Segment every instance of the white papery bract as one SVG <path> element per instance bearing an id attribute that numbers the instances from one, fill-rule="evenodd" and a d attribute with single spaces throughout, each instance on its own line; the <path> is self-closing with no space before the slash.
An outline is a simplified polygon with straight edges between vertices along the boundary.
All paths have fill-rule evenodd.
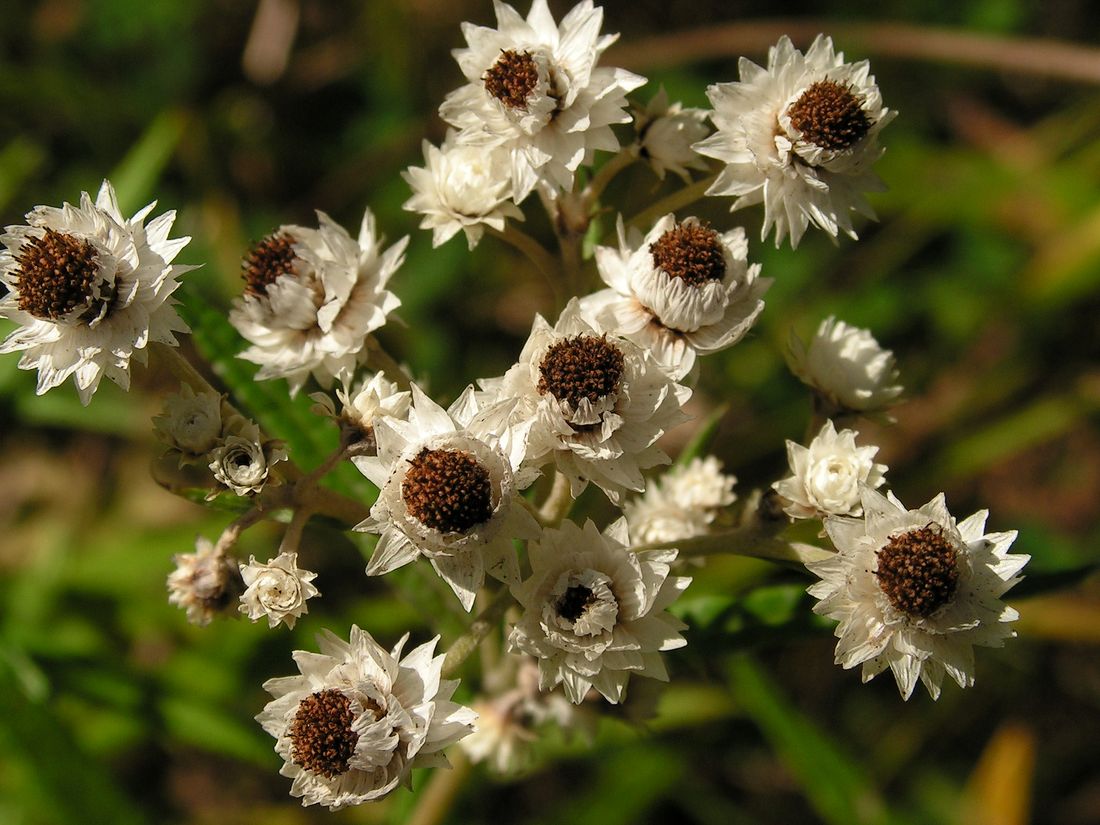
<path id="1" fill-rule="evenodd" d="M 293 654 L 301 675 L 269 679 L 263 686 L 274 698 L 255 719 L 276 739 L 275 750 L 285 762 L 279 773 L 292 779 L 291 796 L 300 797 L 304 806 L 319 804 L 334 810 L 381 798 L 401 784 L 409 785 L 413 768 L 449 765 L 441 750 L 472 732 L 476 713 L 450 700 L 459 682 L 440 679 L 444 655 L 433 656 L 438 637 L 403 655 L 407 634 L 388 652 L 368 633 L 353 624 L 348 643 L 327 631 L 318 638 L 320 653 L 297 651 Z"/>
<path id="2" fill-rule="evenodd" d="M 508 585 L 519 581 L 519 571 L 512 540 L 537 537 L 539 527 L 518 497 L 518 491 L 535 477 L 528 473 L 516 474 L 523 460 L 523 440 L 503 441 L 497 435 L 514 402 L 479 407 L 470 388 L 446 411 L 413 385 L 413 402 L 407 420 L 380 418 L 373 423 L 378 454 L 353 458 L 355 465 L 381 490 L 368 518 L 354 529 L 381 534 L 366 570 L 368 575 L 382 575 L 424 556 L 448 584 L 468 612 L 487 572 Z"/>
<path id="3" fill-rule="evenodd" d="M 319 229 L 286 225 L 256 245 L 245 262 L 246 290 L 230 311 L 230 320 L 251 346 L 238 356 L 261 366 L 256 379 L 287 378 L 293 396 L 311 375 L 327 389 L 334 378 L 349 383 L 357 365 L 367 360 L 367 335 L 385 324 L 388 315 L 400 305 L 399 299 L 386 288 L 391 275 L 403 263 L 407 236 L 383 251 L 383 239 L 377 234 L 374 217 L 369 209 L 365 212 L 357 240 L 323 212 L 318 211 Z"/>
<path id="4" fill-rule="evenodd" d="M 66 203 L 60 208 L 37 206 L 26 215 L 27 225 L 8 226 L 0 238 L 0 280 L 7 292 L 0 300 L 0 316 L 19 325 L 0 345 L 0 353 L 22 351 L 18 368 L 38 371 L 37 394 L 42 394 L 72 377 L 82 404 L 88 404 L 104 375 L 127 390 L 131 358 L 146 364 L 149 341 L 177 346 L 174 333 L 190 331 L 175 310 L 172 295 L 179 286 L 177 277 L 195 268 L 171 263 L 191 238 L 167 238 L 176 214 L 170 210 L 144 225 L 144 220 L 155 206 L 152 202 L 128 220 L 123 217 L 112 185 L 104 180 L 94 203 L 85 191 L 78 206 Z"/>
<path id="5" fill-rule="evenodd" d="M 273 473 L 273 465 L 287 459 L 287 453 L 281 441 L 264 438 L 258 426 L 253 422 L 236 416 L 226 428 L 231 430 L 209 454 L 209 467 L 216 480 L 239 496 L 255 495 L 261 492 L 265 485 L 282 481 Z M 212 490 L 206 498 L 213 499 L 219 490 Z"/>
<path id="6" fill-rule="evenodd" d="M 167 579 L 169 602 L 185 610 L 188 622 L 201 626 L 209 624 L 216 615 L 234 601 L 243 588 L 237 563 L 205 537 L 197 536 L 195 553 L 176 554 L 174 558 L 175 568 Z"/>
<path id="7" fill-rule="evenodd" d="M 456 144 L 454 132 L 450 132 L 441 148 L 424 141 L 425 167 L 410 167 L 402 174 L 413 190 L 413 196 L 403 204 L 403 208 L 424 215 L 419 227 L 433 231 L 433 248 L 441 245 L 461 230 L 465 233 L 469 249 L 475 248 L 487 226 L 503 232 L 506 219 L 525 220 L 522 211 L 511 201 L 512 189 L 510 154 L 506 148 Z"/>
<path id="8" fill-rule="evenodd" d="M 514 401 L 508 424 L 526 434 L 526 465 L 536 468 L 551 463 L 568 478 L 574 498 L 592 481 L 617 504 L 626 490 L 642 491 L 645 483 L 641 470 L 669 462 L 669 458 L 655 443 L 662 434 L 688 418 L 681 408 L 692 392 L 669 378 L 643 349 L 621 337 L 598 331 L 582 318 L 580 305 L 576 299 L 569 302 L 553 328 L 539 315 L 517 362 L 503 377 L 480 381 L 488 397 L 503 402 Z"/>
<path id="9" fill-rule="evenodd" d="M 638 153 L 651 167 L 661 181 L 667 172 L 671 172 L 687 183 L 691 181 L 690 169 L 707 170 L 707 162 L 693 149 L 693 145 L 706 137 L 711 132 L 706 123 L 708 112 L 703 109 L 685 107 L 679 102 L 669 103 L 667 93 L 662 86 L 646 107 L 635 112 L 634 123 L 638 138 Z"/>
<path id="10" fill-rule="evenodd" d="M 897 383 L 898 373 L 892 351 L 883 349 L 868 330 L 849 325 L 830 316 L 821 322 L 815 335 L 807 346 L 792 332 L 789 343 L 788 364 L 793 373 L 802 381 L 816 390 L 824 401 L 838 413 L 882 411 L 897 399 L 903 388 Z"/>
<path id="11" fill-rule="evenodd" d="M 468 83 L 448 95 L 439 109 L 442 119 L 460 130 L 457 143 L 506 149 L 510 157 L 513 201 L 520 203 L 541 181 L 553 188 L 571 189 L 577 167 L 593 162 L 595 150 L 618 151 L 619 145 L 610 125 L 630 122 L 624 95 L 644 84 L 646 79 L 621 69 L 595 66 L 601 55 L 618 37 L 600 34 L 603 11 L 588 0 L 577 5 L 556 25 L 545 0 L 534 0 L 526 21 L 510 5 L 494 0 L 497 29 L 463 23 L 462 30 L 469 47 L 453 53 Z"/>
<path id="12" fill-rule="evenodd" d="M 862 499 L 863 519 L 833 517 L 825 519 L 825 528 L 837 551 L 836 556 L 806 565 L 821 581 L 807 589 L 818 600 L 814 612 L 838 620 L 836 662 L 847 669 L 861 664 L 864 683 L 890 667 L 902 697 L 908 700 L 919 678 L 934 700 L 938 697 L 945 674 L 965 688 L 974 684 L 974 645 L 999 647 L 1016 632 L 1010 627 L 1019 615 L 1000 599 L 1020 578 L 1019 573 L 1030 557 L 1007 553 L 1017 532 L 984 533 L 987 511 L 980 511 L 959 523 L 948 513 L 942 493 L 917 510 L 907 510 L 894 496 L 885 497 L 865 486 Z"/>
<path id="13" fill-rule="evenodd" d="M 182 384 L 180 393 L 166 397 L 162 414 L 153 417 L 154 431 L 169 448 L 170 452 L 178 454 L 180 466 L 201 462 L 206 463 L 203 459 L 217 444 L 222 435 L 223 421 L 223 395 L 213 392 L 195 392 L 189 384 Z"/>
<path id="14" fill-rule="evenodd" d="M 784 500 L 784 511 L 794 519 L 822 518 L 829 516 L 858 516 L 862 514 L 861 493 L 864 486 L 874 489 L 882 485 L 887 466 L 873 462 L 879 447 L 872 445 L 857 448 L 855 441 L 858 432 L 845 429 L 837 432 L 831 420 L 827 420 L 807 448 L 787 439 L 786 444 L 791 475 L 773 484 L 773 488 Z"/>
<path id="15" fill-rule="evenodd" d="M 312 583 L 318 574 L 297 567 L 297 552 L 280 552 L 277 557 L 266 562 L 258 562 L 253 555 L 247 565 L 241 563 L 240 571 L 246 590 L 241 596 L 239 610 L 253 621 L 266 617 L 272 629 L 280 623 L 292 629 L 298 618 L 308 612 L 307 599 L 320 595 L 318 590 Z"/>
<path id="16" fill-rule="evenodd" d="M 657 544 L 705 535 L 710 529 L 722 508 L 732 505 L 737 498 L 733 490 L 736 480 L 734 476 L 723 473 L 721 463 L 715 456 L 696 457 L 686 464 L 671 468 L 647 485 L 644 495 L 626 502 L 624 512 L 632 544 Z"/>
<path id="17" fill-rule="evenodd" d="M 557 529 L 544 530 L 539 540 L 528 545 L 532 576 L 512 590 L 524 613 L 509 635 L 509 648 L 530 654 L 539 660 L 540 687 L 545 691 L 563 682 L 567 698 L 578 705 L 593 687 L 611 703 L 622 702 L 631 673 L 667 681 L 669 675 L 659 654 L 687 644 L 680 632 L 687 626 L 665 610 L 691 582 L 690 578 L 668 575 L 677 550 L 656 550 L 636 552 L 629 551 L 626 522 L 621 518 L 601 533 L 590 520 L 582 528 L 567 520 Z"/>
<path id="18" fill-rule="evenodd" d="M 840 230 L 856 238 L 849 212 L 854 211 L 874 219 L 874 213 L 863 192 L 884 190 L 885 186 L 871 168 L 882 152 L 877 134 L 897 113 L 883 107 L 880 93 L 866 61 L 845 64 L 843 53 L 834 53 L 831 38 L 819 34 L 804 56 L 785 35 L 770 51 L 766 70 L 743 57 L 739 62 L 740 82 L 721 83 L 707 87 L 716 133 L 693 147 L 701 154 L 721 161 L 726 165 L 706 194 L 736 196 L 732 210 L 763 202 L 765 211 L 761 239 L 775 227 L 777 247 L 788 233 L 794 248 L 811 223 L 835 238 Z"/>
<path id="19" fill-rule="evenodd" d="M 389 380 L 383 372 L 379 372 L 353 390 L 345 386 L 336 389 L 336 395 L 341 404 L 341 410 L 337 412 L 334 402 L 327 393 L 315 393 L 310 396 L 316 403 L 312 410 L 337 420 L 349 441 L 365 442 L 370 449 L 375 449 L 374 421 L 382 416 L 403 419 L 407 417 L 411 401 L 411 392 L 401 391 L 396 383 Z"/>
<path id="20" fill-rule="evenodd" d="M 650 352 L 665 371 L 676 380 L 687 375 L 695 363 L 697 353 L 710 353 L 730 347 L 745 336 L 765 306 L 762 297 L 773 281 L 758 277 L 760 264 L 748 265 L 745 232 L 739 227 L 720 234 L 690 217 L 678 223 L 671 213 L 661 218 L 644 237 L 634 231 L 628 237 L 619 218 L 619 249 L 599 246 L 595 253 L 600 277 L 610 287 L 581 299 L 585 315 L 594 318 L 600 327 L 628 338 Z"/>

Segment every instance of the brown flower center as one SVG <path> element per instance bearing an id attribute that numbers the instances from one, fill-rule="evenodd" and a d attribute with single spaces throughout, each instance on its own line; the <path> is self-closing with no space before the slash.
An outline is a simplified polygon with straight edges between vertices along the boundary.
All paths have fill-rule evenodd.
<path id="1" fill-rule="evenodd" d="M 292 758 L 294 762 L 307 770 L 331 779 L 349 771 L 349 762 L 355 752 L 358 736 L 352 728 L 353 716 L 348 698 L 335 688 L 314 693 L 301 701 L 289 729 L 289 737 L 292 742 Z"/>
<path id="2" fill-rule="evenodd" d="M 256 244 L 242 262 L 242 277 L 245 282 L 245 292 L 254 295 L 266 295 L 267 288 L 281 276 L 296 274 L 297 256 L 293 249 L 294 239 L 285 232 L 268 236 Z"/>
<path id="3" fill-rule="evenodd" d="M 42 319 L 55 320 L 63 318 L 79 307 L 88 306 L 93 296 L 96 280 L 99 274 L 98 252 L 91 242 L 47 228 L 41 237 L 29 239 L 22 246 L 15 260 L 18 265 L 18 305 L 20 309 Z"/>
<path id="4" fill-rule="evenodd" d="M 851 147 L 868 133 L 871 123 L 850 85 L 824 79 L 811 85 L 788 110 L 791 123 L 801 134 L 803 139 L 823 149 L 842 150 Z"/>
<path id="5" fill-rule="evenodd" d="M 620 349 L 607 341 L 605 336 L 598 337 L 582 334 L 556 342 L 548 349 L 540 364 L 540 377 L 536 390 L 541 394 L 549 393 L 558 400 L 566 402 L 575 407 L 585 398 L 592 403 L 617 393 L 620 389 L 624 367 L 624 356 Z"/>
<path id="6" fill-rule="evenodd" d="M 951 601 L 957 589 L 959 576 L 957 549 L 944 535 L 939 525 L 930 524 L 892 537 L 887 544 L 877 551 L 877 569 L 874 573 L 881 588 L 894 608 L 914 618 L 926 618 Z"/>
<path id="7" fill-rule="evenodd" d="M 411 460 L 402 485 L 402 495 L 409 512 L 426 526 L 444 533 L 463 533 L 489 520 L 492 514 L 491 483 L 488 470 L 471 454 L 458 450 L 430 450 L 425 448 Z"/>
<path id="8" fill-rule="evenodd" d="M 677 278 L 692 286 L 701 287 L 709 281 L 721 281 L 726 273 L 724 250 L 718 233 L 705 225 L 693 223 L 683 223 L 675 226 L 661 235 L 648 249 L 656 266 L 670 277 Z"/>
<path id="9" fill-rule="evenodd" d="M 493 66 L 488 69 L 483 78 L 484 85 L 489 94 L 511 109 L 526 109 L 528 98 L 538 84 L 539 76 L 536 64 L 530 53 L 526 51 L 520 52 L 509 50 L 503 51 Z"/>
<path id="10" fill-rule="evenodd" d="M 555 608 L 558 615 L 567 620 L 574 623 L 579 619 L 586 609 L 594 603 L 596 599 L 595 595 L 591 589 L 583 585 L 572 585 L 564 592 L 555 604 Z"/>

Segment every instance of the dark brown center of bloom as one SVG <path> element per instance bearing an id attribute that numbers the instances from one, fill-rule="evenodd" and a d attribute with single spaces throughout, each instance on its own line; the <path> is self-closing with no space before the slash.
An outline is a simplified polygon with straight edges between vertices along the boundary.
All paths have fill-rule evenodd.
<path id="1" fill-rule="evenodd" d="M 483 78 L 484 85 L 489 94 L 510 108 L 517 109 L 526 109 L 528 97 L 538 84 L 539 76 L 536 64 L 530 53 L 526 51 L 520 52 L 509 50 L 503 51 L 492 67 L 488 69 Z"/>
<path id="2" fill-rule="evenodd" d="M 850 85 L 828 80 L 813 83 L 788 110 L 791 123 L 801 134 L 803 139 L 823 149 L 842 150 L 852 146 L 867 134 L 872 125 Z"/>
<path id="3" fill-rule="evenodd" d="M 879 585 L 895 609 L 915 618 L 926 618 L 950 601 L 956 592 L 959 576 L 956 547 L 944 536 L 939 525 L 931 524 L 892 537 L 888 543 L 877 551 L 877 568 L 875 572 Z"/>
<path id="4" fill-rule="evenodd" d="M 349 771 L 349 762 L 355 752 L 358 736 L 352 728 L 353 716 L 349 699 L 337 690 L 330 689 L 314 693 L 301 701 L 288 732 L 292 743 L 292 760 L 306 770 L 331 779 Z"/>
<path id="5" fill-rule="evenodd" d="M 556 400 L 567 402 L 575 408 L 584 397 L 591 403 L 619 392 L 624 368 L 624 356 L 619 348 L 608 342 L 605 338 L 582 334 L 558 341 L 549 348 L 540 364 L 540 377 L 536 390 L 541 394 L 550 393 Z"/>
<path id="6" fill-rule="evenodd" d="M 444 533 L 464 532 L 489 520 L 492 514 L 491 482 L 488 471 L 472 454 L 458 450 L 430 450 L 425 448 L 411 460 L 402 485 L 402 495 L 409 512 L 426 526 Z"/>
<path id="7" fill-rule="evenodd" d="M 592 590 L 583 585 L 575 585 L 568 587 L 555 604 L 558 615 L 567 620 L 575 623 L 589 606 L 595 601 L 595 596 Z"/>
<path id="8" fill-rule="evenodd" d="M 671 277 L 680 279 L 691 286 L 701 286 L 710 281 L 721 281 L 726 273 L 724 250 L 718 233 L 707 226 L 694 223 L 683 223 L 675 226 L 661 235 L 648 249 L 656 266 Z"/>
<path id="9" fill-rule="evenodd" d="M 293 247 L 294 240 L 288 233 L 279 233 L 265 238 L 256 244 L 242 262 L 242 277 L 245 282 L 245 292 L 254 295 L 266 295 L 267 288 L 281 276 L 296 274 L 295 266 L 298 259 Z"/>
<path id="10" fill-rule="evenodd" d="M 18 305 L 20 309 L 42 319 L 57 320 L 66 316 L 76 308 L 87 305 L 92 296 L 99 271 L 97 251 L 92 243 L 47 228 L 41 237 L 30 239 L 23 244 L 15 260 L 18 265 Z"/>

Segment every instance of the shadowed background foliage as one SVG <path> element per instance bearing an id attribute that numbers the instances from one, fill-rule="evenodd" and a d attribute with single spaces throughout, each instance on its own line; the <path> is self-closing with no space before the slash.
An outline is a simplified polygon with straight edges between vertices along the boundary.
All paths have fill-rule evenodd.
<path id="1" fill-rule="evenodd" d="M 36 399 L 33 375 L 0 358 L 0 820 L 6 824 L 428 822 L 424 793 L 454 793 L 449 821 L 468 823 L 1042 823 L 1085 825 L 1100 811 L 1095 732 L 1100 723 L 1100 583 L 1091 571 L 1100 560 L 1100 367 L 1100 94 L 1100 54 L 1028 42 L 1032 37 L 1094 47 L 1100 16 L 1088 0 L 946 2 L 823 2 L 609 1 L 604 28 L 624 35 L 607 56 L 651 77 L 642 101 L 661 84 L 688 105 L 706 106 L 705 85 L 735 78 L 738 53 L 760 61 L 778 33 L 789 29 L 803 47 L 820 27 L 853 59 L 870 58 L 887 104 L 902 113 L 883 135 L 887 152 L 877 168 L 891 190 L 872 199 L 882 221 L 864 228 L 859 244 L 809 235 L 796 253 L 758 242 L 759 211 L 729 214 L 721 201 L 693 208 L 717 227 L 746 226 L 751 255 L 776 282 L 754 335 L 728 352 L 707 358 L 691 411 L 700 417 L 723 408 L 711 445 L 746 492 L 783 472 L 783 439 L 803 436 L 809 403 L 781 357 L 791 327 L 805 338 L 828 313 L 868 328 L 897 354 L 907 398 L 893 426 L 866 425 L 900 499 L 914 507 L 943 489 L 956 516 L 989 507 L 992 530 L 1020 529 L 1015 550 L 1033 555 L 1028 579 L 1014 591 L 1021 638 L 1004 650 L 979 650 L 977 687 L 901 702 L 887 675 L 869 685 L 833 666 L 831 630 L 811 617 L 804 578 L 740 558 L 711 563 L 688 593 L 689 647 L 669 657 L 674 679 L 643 733 L 623 721 L 652 698 L 637 679 L 632 702 L 600 727 L 592 745 L 552 736 L 530 774 L 502 782 L 478 770 L 417 777 L 416 791 L 340 815 L 296 807 L 267 738 L 251 718 L 264 704 L 263 679 L 291 672 L 290 654 L 326 626 L 343 635 L 355 621 L 389 644 L 406 630 L 427 639 L 426 610 L 438 612 L 445 643 L 464 626 L 434 579 L 403 570 L 400 591 L 362 577 L 362 548 L 335 531 L 309 530 L 303 553 L 325 596 L 292 633 L 234 621 L 196 630 L 164 598 L 172 554 L 192 550 L 195 533 L 213 536 L 230 517 L 169 496 L 148 478 L 155 447 L 148 422 L 169 382 L 139 368 L 131 395 L 106 384 L 84 410 L 70 385 Z M 33 204 L 73 200 L 109 176 L 129 212 L 155 197 L 179 213 L 178 232 L 195 236 L 181 260 L 205 265 L 185 279 L 183 296 L 196 347 L 215 363 L 218 379 L 309 467 L 335 439 L 310 420 L 308 400 L 286 401 L 283 383 L 254 385 L 223 311 L 240 289 L 239 260 L 248 245 L 283 223 L 310 223 L 317 207 L 353 228 L 369 204 L 390 240 L 412 233 L 408 261 L 392 281 L 405 323 L 384 329 L 384 342 L 446 401 L 474 377 L 498 374 L 513 361 L 536 313 L 555 311 L 544 283 L 513 250 L 487 238 L 472 255 L 458 239 L 436 250 L 401 205 L 409 193 L 399 171 L 421 161 L 420 141 L 444 136 L 435 107 L 462 78 L 448 51 L 462 44 L 459 21 L 492 22 L 489 2 L 266 0 L 261 1 L 6 0 L 0 54 L 0 220 L 16 224 Z M 606 200 L 633 213 L 671 189 L 640 166 L 616 180 Z M 241 551 L 269 557 L 279 532 L 264 526 L 245 535 Z M 528 231 L 549 241 L 549 226 L 529 202 Z M 724 27 L 705 49 L 684 32 Z M 334 483 L 363 495 L 353 471 Z M 667 442 L 674 453 L 691 434 L 685 426 Z"/>

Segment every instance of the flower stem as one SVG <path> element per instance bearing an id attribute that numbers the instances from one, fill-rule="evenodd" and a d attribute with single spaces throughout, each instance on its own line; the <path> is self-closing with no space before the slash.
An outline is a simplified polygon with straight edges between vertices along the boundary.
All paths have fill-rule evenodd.
<path id="1" fill-rule="evenodd" d="M 734 529 L 683 540 L 644 545 L 632 548 L 636 551 L 641 550 L 677 548 L 681 558 L 727 554 L 775 561 L 800 568 L 809 562 L 819 561 L 834 556 L 831 552 L 805 544 L 786 541 L 778 537 L 778 533 L 787 526 L 785 520 L 766 520 L 755 518 L 747 524 Z"/>
<path id="2" fill-rule="evenodd" d="M 529 235 L 509 224 L 503 233 L 489 227 L 489 234 L 509 244 L 519 251 L 528 258 L 544 278 L 550 289 L 556 306 L 563 305 L 563 299 L 561 289 L 561 270 L 554 258 L 544 246 Z"/>
<path id="3" fill-rule="evenodd" d="M 569 480 L 562 472 L 556 470 L 553 482 L 552 488 L 537 513 L 537 517 L 543 526 L 557 527 L 568 514 L 574 501 Z"/>
<path id="4" fill-rule="evenodd" d="M 381 345 L 375 336 L 371 335 L 367 337 L 366 345 L 368 352 L 368 364 L 377 371 L 385 372 L 386 376 L 397 384 L 401 390 L 408 391 L 411 385 L 410 376 L 406 371 Z"/>
<path id="5" fill-rule="evenodd" d="M 512 601 L 512 597 L 508 588 L 504 587 L 496 594 L 485 608 L 478 615 L 464 634 L 454 641 L 446 653 L 441 673 L 444 678 L 450 677 L 474 651 L 482 640 L 492 631 Z"/>
<path id="6" fill-rule="evenodd" d="M 674 212 L 695 202 L 704 196 L 706 191 L 714 182 L 718 175 L 712 175 L 695 182 L 659 200 L 646 209 L 630 218 L 627 223 L 646 231 L 661 217 L 670 212 Z"/>
<path id="7" fill-rule="evenodd" d="M 635 144 L 622 148 L 618 154 L 600 168 L 592 178 L 582 193 L 586 206 L 590 209 L 595 204 L 606 187 L 616 175 L 634 163 L 638 157 Z"/>
<path id="8" fill-rule="evenodd" d="M 451 770 L 442 770 L 434 772 L 427 786 L 423 791 L 411 815 L 406 821 L 406 825 L 440 825 L 447 817 L 461 788 L 471 771 L 471 762 L 460 750 L 455 750 L 450 757 L 452 765 Z"/>

